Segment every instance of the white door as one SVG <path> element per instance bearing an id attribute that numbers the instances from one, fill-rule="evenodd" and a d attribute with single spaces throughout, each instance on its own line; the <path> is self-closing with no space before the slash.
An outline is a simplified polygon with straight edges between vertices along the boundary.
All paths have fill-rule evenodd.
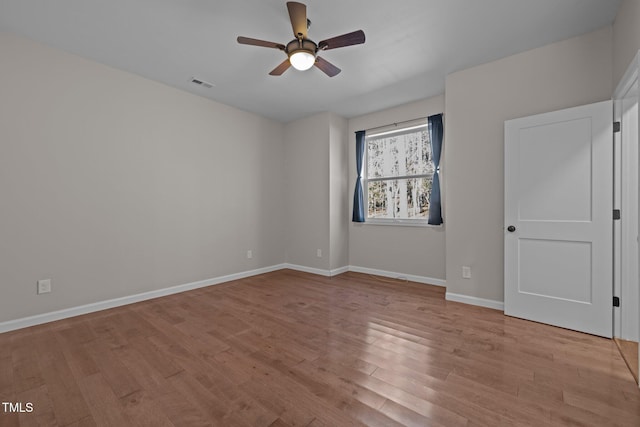
<path id="1" fill-rule="evenodd" d="M 602 336 L 612 337 L 612 238 L 613 158 L 612 102 L 606 101 L 594 104 L 512 120 L 505 122 L 505 314 Z"/>

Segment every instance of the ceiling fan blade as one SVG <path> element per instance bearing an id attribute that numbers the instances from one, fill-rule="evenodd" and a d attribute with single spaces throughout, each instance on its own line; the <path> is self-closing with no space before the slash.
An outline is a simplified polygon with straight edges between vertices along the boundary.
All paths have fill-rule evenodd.
<path id="1" fill-rule="evenodd" d="M 332 77 L 340 73 L 342 69 L 340 69 L 334 65 L 320 57 L 317 57 L 314 65 L 321 70 L 330 77 Z"/>
<path id="2" fill-rule="evenodd" d="M 296 2 L 287 2 L 287 6 L 294 34 L 294 37 L 298 38 L 300 34 L 302 38 L 307 38 L 307 18 L 306 7 L 304 4 Z"/>
<path id="3" fill-rule="evenodd" d="M 322 50 L 326 50 L 349 46 L 359 44 L 365 43 L 365 35 L 362 30 L 358 30 L 353 32 L 321 41 L 318 44 L 318 48 Z"/>
<path id="4" fill-rule="evenodd" d="M 291 65 L 289 60 L 288 58 L 284 61 L 269 73 L 270 75 L 275 76 L 279 76 L 283 74 Z"/>
<path id="5" fill-rule="evenodd" d="M 285 51 L 285 46 L 281 44 L 276 43 L 262 40 L 239 36 L 236 41 L 241 44 L 257 46 L 263 47 L 274 48 Z"/>

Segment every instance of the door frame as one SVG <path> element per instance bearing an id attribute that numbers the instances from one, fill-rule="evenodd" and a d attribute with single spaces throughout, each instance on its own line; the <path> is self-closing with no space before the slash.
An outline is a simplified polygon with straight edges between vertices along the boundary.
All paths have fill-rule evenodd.
<path id="1" fill-rule="evenodd" d="M 625 129 L 622 111 L 622 100 L 634 97 L 640 102 L 639 89 L 638 91 L 640 68 L 640 50 L 639 50 L 617 86 L 613 94 L 614 114 L 614 121 L 621 121 L 621 132 L 614 135 L 614 149 L 621 153 L 625 153 L 621 143 Z M 631 277 L 627 283 L 621 283 L 622 271 L 625 263 L 635 262 L 637 268 L 640 264 L 640 250 L 638 256 L 633 259 L 625 254 L 625 247 L 618 244 L 621 240 L 621 227 L 618 221 L 614 221 L 614 247 L 619 249 L 614 251 L 614 295 L 621 295 L 628 286 L 640 287 L 640 272 L 635 281 Z M 622 310 L 624 306 L 619 308 L 614 308 L 614 336 L 620 337 L 623 316 L 631 316 L 627 321 L 633 321 L 632 317 L 637 317 L 638 329 L 640 331 L 640 291 L 637 301 L 627 300 L 627 309 L 631 306 L 631 310 Z M 621 184 L 625 177 L 616 173 L 616 189 L 614 189 L 614 208 L 619 209 L 625 197 Z M 626 142 L 631 134 L 630 143 L 634 143 L 638 149 L 638 136 L 640 132 L 640 108 L 638 108 L 638 126 L 629 134 L 624 135 Z M 635 214 L 638 218 L 638 230 L 640 230 L 640 196 Z M 640 170 L 640 155 L 633 160 L 632 164 L 635 164 L 636 170 Z M 620 170 L 620 157 L 614 166 L 614 170 Z"/>
<path id="2" fill-rule="evenodd" d="M 614 134 L 614 209 L 621 209 L 621 219 L 614 222 L 614 295 L 621 297 L 620 307 L 614 308 L 614 336 L 627 340 L 640 341 L 640 329 L 636 320 L 638 316 L 638 290 L 637 286 L 638 266 L 638 247 L 636 238 L 638 221 L 638 174 L 638 128 L 630 125 L 639 118 L 630 116 L 629 105 L 638 108 L 638 78 L 632 74 L 631 78 L 626 80 L 616 93 L 614 101 L 614 121 L 621 122 L 620 131 Z"/>

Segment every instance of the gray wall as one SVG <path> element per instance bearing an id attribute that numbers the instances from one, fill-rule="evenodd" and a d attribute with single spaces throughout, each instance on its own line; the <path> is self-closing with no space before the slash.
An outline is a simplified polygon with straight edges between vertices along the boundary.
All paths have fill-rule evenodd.
<path id="1" fill-rule="evenodd" d="M 445 229 L 450 227 L 446 224 L 440 227 L 421 227 L 393 226 L 349 223 L 349 265 L 443 280 L 445 276 Z M 348 192 L 350 213 L 353 205 L 353 193 L 357 174 L 355 162 L 355 132 L 444 112 L 444 95 L 431 98 L 370 114 L 350 119 L 348 128 L 349 180 Z M 447 143 L 447 136 L 445 135 L 445 147 Z"/>
<path id="2" fill-rule="evenodd" d="M 504 185 L 503 128 L 505 120 L 610 99 L 612 92 L 612 28 L 607 27 L 598 31 L 529 51 L 449 75 L 446 80 L 445 149 L 443 170 L 446 192 L 446 275 L 448 292 L 503 302 L 504 270 L 503 253 Z M 462 265 L 472 266 L 472 279 L 462 279 Z"/>
<path id="3" fill-rule="evenodd" d="M 0 292 L 0 322 L 46 312 L 287 262 L 328 271 L 349 265 L 443 280 L 447 279 L 448 292 L 503 301 L 503 120 L 611 98 L 612 86 L 640 46 L 638 2 L 624 0 L 615 26 L 448 75 L 445 95 L 346 120 L 332 113 L 322 113 L 284 125 L 7 34 L 0 34 L 0 127 L 3 136 L 0 145 Z M 446 125 L 442 169 L 445 226 L 420 228 L 352 224 L 350 218 L 355 175 L 354 131 L 444 112 Z M 53 277 L 53 294 L 35 295 L 36 279 Z M 461 279 L 461 265 L 472 266 L 472 280 Z M 253 250 L 253 260 L 246 259 L 246 250 Z"/>
<path id="4" fill-rule="evenodd" d="M 0 32 L 0 266 L 0 322 L 51 311 L 278 264 L 284 261 L 283 216 L 283 125 L 169 87 L 19 38 Z M 53 278 L 53 293 L 36 296 L 36 280 Z M 253 249 L 253 260 L 246 259 L 246 249 Z"/>
<path id="5" fill-rule="evenodd" d="M 284 133 L 285 214 L 286 222 L 285 232 L 286 262 L 294 265 L 327 271 L 348 266 L 348 257 L 346 173 L 347 164 L 346 143 L 346 119 L 335 114 L 325 112 L 285 124 Z M 322 252 L 322 257 L 316 256 L 319 248 Z"/>
<path id="6" fill-rule="evenodd" d="M 636 0 L 623 0 L 620 5 L 613 27 L 613 60 L 614 64 L 613 71 L 613 80 L 614 88 L 618 84 L 628 67 L 640 48 L 640 1 Z"/>
<path id="7" fill-rule="evenodd" d="M 335 114 L 330 114 L 330 139 L 329 143 L 330 155 L 329 176 L 330 202 L 330 269 L 335 270 L 349 265 L 348 238 L 349 211 L 348 198 L 348 155 L 347 120 Z"/>
<path id="8" fill-rule="evenodd" d="M 330 243 L 329 226 L 330 222 L 329 211 L 330 196 L 329 185 L 329 165 L 330 113 L 321 113 L 286 124 L 284 132 L 285 211 L 286 225 L 286 263 L 326 270 L 330 267 L 329 247 Z M 316 257 L 317 248 L 322 250 L 322 258 Z"/>

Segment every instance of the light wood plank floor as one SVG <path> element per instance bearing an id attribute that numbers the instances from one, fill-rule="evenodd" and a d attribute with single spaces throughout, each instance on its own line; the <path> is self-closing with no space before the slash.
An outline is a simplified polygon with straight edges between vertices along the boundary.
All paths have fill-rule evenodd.
<path id="1" fill-rule="evenodd" d="M 639 356 L 639 347 L 637 342 L 630 341 L 624 340 L 618 338 L 614 338 L 620 352 L 636 382 L 638 382 L 638 374 L 639 366 L 638 362 Z"/>
<path id="2" fill-rule="evenodd" d="M 119 426 L 336 426 L 359 425 L 382 426 L 410 425 L 415 426 L 640 426 L 640 394 L 613 341 L 504 316 L 501 312 L 445 301 L 442 288 L 351 273 L 328 278 L 283 269 L 276 272 L 0 335 L 0 401 L 33 403 L 33 413 L 4 413 L 0 407 L 0 425 Z"/>

